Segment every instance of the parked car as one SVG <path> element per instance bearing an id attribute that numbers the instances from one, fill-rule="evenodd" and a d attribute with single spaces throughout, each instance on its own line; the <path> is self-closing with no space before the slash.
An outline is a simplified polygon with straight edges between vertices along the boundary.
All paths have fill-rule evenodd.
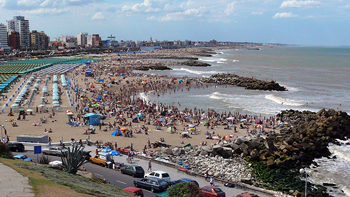
<path id="1" fill-rule="evenodd" d="M 124 188 L 123 190 L 134 194 L 136 196 L 144 197 L 143 191 L 141 189 L 134 187 L 126 187 L 128 188 Z"/>
<path id="2" fill-rule="evenodd" d="M 169 197 L 169 195 L 168 191 L 164 191 L 162 192 L 157 194 L 156 197 Z"/>
<path id="3" fill-rule="evenodd" d="M 236 196 L 231 196 L 234 197 L 257 197 L 259 196 L 254 194 L 248 193 L 243 193 L 241 194 L 240 194 Z"/>
<path id="4" fill-rule="evenodd" d="M 191 182 L 195 184 L 199 189 L 199 185 L 197 181 L 190 179 L 186 178 L 182 178 L 174 181 L 170 181 L 169 184 L 172 185 L 178 184 L 184 182 Z"/>
<path id="5" fill-rule="evenodd" d="M 26 149 L 25 148 L 23 144 L 19 142 L 11 142 L 7 144 L 7 145 L 11 151 L 22 152 Z"/>
<path id="6" fill-rule="evenodd" d="M 125 166 L 121 167 L 121 173 L 124 174 L 128 174 L 133 176 L 134 177 L 143 177 L 145 172 L 144 173 L 144 169 L 140 166 L 136 165 L 123 165 Z"/>
<path id="7" fill-rule="evenodd" d="M 170 177 L 168 173 L 161 171 L 155 171 L 148 173 L 144 175 L 145 179 L 147 177 L 153 177 L 162 179 L 168 182 L 170 182 Z"/>
<path id="8" fill-rule="evenodd" d="M 149 177 L 145 177 L 147 178 L 137 179 L 139 180 L 134 180 L 134 185 L 135 187 L 139 187 L 147 189 L 151 191 L 152 192 L 160 192 L 166 190 L 168 187 L 168 183 L 164 180 L 159 178 Z"/>
<path id="9" fill-rule="evenodd" d="M 27 157 L 26 155 L 15 155 L 14 158 L 17 159 L 23 160 L 26 161 L 32 161 L 32 159 Z"/>
<path id="10" fill-rule="evenodd" d="M 41 152 L 45 155 L 47 155 L 62 156 L 62 152 L 64 155 L 67 151 L 67 149 L 66 149 L 61 146 L 52 146 L 54 147 L 49 147 L 49 149 L 45 150 L 44 150 Z"/>
<path id="11" fill-rule="evenodd" d="M 199 194 L 200 192 L 200 196 L 209 197 L 226 197 L 225 192 L 223 192 L 220 188 L 213 186 L 205 186 L 201 188 L 200 187 Z"/>
<path id="12" fill-rule="evenodd" d="M 62 161 L 55 160 L 57 161 L 53 161 L 49 162 L 49 165 L 52 167 L 58 167 L 62 166 Z"/>

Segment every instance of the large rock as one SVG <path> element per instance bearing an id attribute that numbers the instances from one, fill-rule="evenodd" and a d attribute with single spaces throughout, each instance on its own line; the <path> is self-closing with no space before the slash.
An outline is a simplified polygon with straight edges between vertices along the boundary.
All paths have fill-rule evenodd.
<path id="1" fill-rule="evenodd" d="M 180 155 L 185 154 L 185 150 L 184 150 L 181 148 L 176 147 L 172 149 L 172 151 L 175 156 L 179 156 Z"/>

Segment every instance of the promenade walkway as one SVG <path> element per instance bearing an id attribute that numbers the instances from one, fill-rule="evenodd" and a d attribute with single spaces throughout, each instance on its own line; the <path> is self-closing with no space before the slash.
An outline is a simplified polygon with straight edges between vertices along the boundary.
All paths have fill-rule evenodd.
<path id="1" fill-rule="evenodd" d="M 13 197 L 20 197 L 35 196 L 31 189 L 31 186 L 29 185 L 29 181 L 27 177 L 24 177 L 19 173 L 13 169 L 7 166 L 2 163 L 0 163 L 0 197 L 8 197 L 6 196 Z"/>

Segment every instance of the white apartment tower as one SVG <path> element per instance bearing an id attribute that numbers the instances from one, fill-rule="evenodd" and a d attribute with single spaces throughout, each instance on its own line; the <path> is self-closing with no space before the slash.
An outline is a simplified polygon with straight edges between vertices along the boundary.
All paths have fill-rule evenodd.
<path id="1" fill-rule="evenodd" d="M 89 34 L 85 33 L 79 33 L 77 36 L 77 43 L 79 46 L 83 46 L 84 47 L 87 43 L 87 35 Z"/>
<path id="2" fill-rule="evenodd" d="M 4 50 L 4 49 L 6 50 L 11 48 L 8 45 L 8 40 L 7 29 L 5 25 L 1 23 L 0 24 L 0 50 Z"/>
<path id="3" fill-rule="evenodd" d="M 29 21 L 24 19 L 26 18 L 23 16 L 15 16 L 14 15 L 13 20 L 6 21 L 8 22 L 7 32 L 18 32 L 20 36 L 20 45 L 22 50 L 25 50 L 30 49 L 30 34 Z"/>

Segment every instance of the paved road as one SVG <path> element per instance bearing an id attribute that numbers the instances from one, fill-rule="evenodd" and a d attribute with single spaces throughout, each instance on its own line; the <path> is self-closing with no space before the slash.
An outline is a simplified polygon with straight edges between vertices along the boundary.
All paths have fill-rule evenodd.
<path id="1" fill-rule="evenodd" d="M 138 179 L 131 176 L 119 173 L 120 171 L 109 169 L 91 163 L 87 163 L 83 165 L 89 172 L 93 173 L 99 177 L 103 178 L 109 181 L 110 183 L 122 188 L 133 186 L 133 180 Z M 205 181 L 203 177 L 197 177 L 191 176 L 181 172 L 178 172 L 176 169 L 154 163 L 152 163 L 152 170 L 158 170 L 168 172 L 172 180 L 176 180 L 182 178 L 188 178 L 196 180 L 199 183 L 200 187 L 207 185 L 209 185 L 209 183 Z M 228 197 L 242 193 L 248 191 L 240 190 L 242 189 L 230 188 L 224 187 L 222 183 L 216 182 L 216 186 L 220 187 L 224 191 Z M 148 165 L 148 161 L 141 159 L 136 158 L 133 160 L 133 164 L 142 166 L 146 172 Z M 116 162 L 122 162 L 126 164 L 126 156 L 113 157 Z M 36 161 L 37 155 L 34 155 L 33 151 L 26 151 L 25 154 L 29 157 Z M 143 189 L 145 196 L 150 197 L 154 197 L 154 194 L 147 190 Z M 56 160 L 60 160 L 60 157 L 50 156 L 51 160 L 52 161 Z M 264 197 L 268 197 L 267 195 L 259 194 L 259 196 Z"/>

